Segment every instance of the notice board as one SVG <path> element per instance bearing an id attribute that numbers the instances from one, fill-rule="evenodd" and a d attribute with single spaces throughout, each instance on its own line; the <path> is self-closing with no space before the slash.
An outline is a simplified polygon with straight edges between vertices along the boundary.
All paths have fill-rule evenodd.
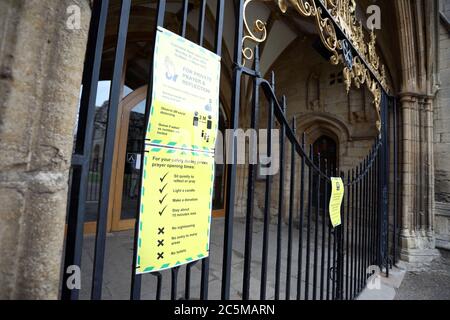
<path id="1" fill-rule="evenodd" d="M 155 272 L 183 265 L 209 256 L 210 231 L 215 167 L 214 158 L 219 116 L 220 57 L 205 49 L 159 26 L 156 37 L 153 70 L 152 103 L 147 130 L 140 206 L 136 274 Z"/>

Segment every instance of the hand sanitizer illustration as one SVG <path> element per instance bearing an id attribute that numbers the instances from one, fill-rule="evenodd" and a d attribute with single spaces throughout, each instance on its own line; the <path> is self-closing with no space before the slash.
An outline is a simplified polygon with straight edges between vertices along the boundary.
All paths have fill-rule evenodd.
<path id="1" fill-rule="evenodd" d="M 198 127 L 199 123 L 199 113 L 197 112 L 195 112 L 193 120 L 193 125 L 194 127 Z"/>
<path id="2" fill-rule="evenodd" d="M 174 65 L 172 61 L 169 57 L 166 57 L 165 60 L 166 76 L 167 80 L 175 82 L 177 81 L 178 76 L 176 73 Z"/>
<path id="3" fill-rule="evenodd" d="M 207 129 L 210 130 L 212 129 L 212 116 L 210 115 L 208 116 L 207 125 Z"/>

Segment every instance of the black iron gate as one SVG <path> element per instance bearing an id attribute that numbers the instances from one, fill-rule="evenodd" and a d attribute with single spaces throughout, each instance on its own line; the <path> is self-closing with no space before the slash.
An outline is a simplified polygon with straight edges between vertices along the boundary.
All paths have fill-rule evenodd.
<path id="1" fill-rule="evenodd" d="M 272 176 L 266 176 L 265 187 L 262 252 L 253 252 L 254 201 L 257 165 L 250 164 L 248 170 L 244 263 L 242 277 L 242 299 L 251 299 L 251 277 L 255 272 L 251 256 L 261 255 L 261 266 L 259 284 L 259 299 L 267 299 L 270 251 L 270 203 L 272 190 L 278 190 L 278 205 L 275 259 L 274 299 L 354 299 L 366 285 L 369 277 L 378 267 L 388 274 L 390 265 L 395 262 L 397 255 L 398 230 L 397 210 L 398 206 L 397 125 L 398 118 L 395 103 L 385 92 L 382 97 L 382 130 L 366 158 L 354 169 L 344 173 L 326 163 L 322 171 L 320 155 L 315 159 L 311 146 L 305 146 L 306 137 L 296 132 L 295 119 L 291 121 L 285 116 L 288 105 L 286 98 L 277 96 L 275 89 L 275 74 L 269 82 L 261 76 L 259 68 L 259 49 L 255 47 L 254 68 L 247 68 L 243 64 L 244 0 L 235 0 L 236 29 L 230 127 L 235 130 L 240 127 L 241 81 L 246 76 L 254 83 L 250 128 L 259 129 L 262 103 L 264 99 L 268 108 L 267 129 L 280 128 L 280 171 L 277 185 Z M 100 71 L 107 18 L 110 0 L 95 0 L 94 4 L 87 51 L 76 145 L 72 163 L 72 173 L 65 258 L 65 271 L 71 265 L 81 266 L 84 216 L 94 120 L 95 102 Z M 91 298 L 101 300 L 105 254 L 107 215 L 115 136 L 129 18 L 132 0 L 121 0 L 118 33 L 110 95 L 98 211 Z M 224 229 L 221 299 L 230 299 L 232 264 L 234 209 L 237 164 L 227 164 L 226 214 Z M 330 195 L 330 178 L 334 176 L 342 177 L 346 184 L 346 194 L 342 212 L 342 225 L 335 228 L 331 226 L 328 211 L 328 202 Z M 224 19 L 224 0 L 217 0 L 214 52 L 221 56 Z M 201 261 L 200 299 L 208 299 L 209 257 Z M 198 27 L 198 43 L 203 46 L 205 36 L 206 0 L 201 0 Z M 131 283 L 131 299 L 141 299 L 142 276 L 133 273 Z M 189 1 L 183 0 L 181 6 L 180 36 L 186 37 Z M 156 1 L 156 26 L 165 26 L 166 0 Z M 79 299 L 79 289 L 70 290 L 66 284 L 69 274 L 63 273 L 62 299 Z M 178 285 L 180 267 L 171 270 L 171 298 L 177 300 L 180 289 Z M 191 269 L 196 263 L 185 265 L 184 299 L 191 299 Z M 149 61 L 149 91 L 147 95 L 146 117 L 148 121 L 151 104 L 152 61 Z M 157 278 L 156 299 L 161 299 L 163 273 L 149 275 Z M 282 231 L 283 213 L 287 212 L 287 235 Z M 236 139 L 231 147 L 231 158 L 236 157 Z M 390 171 L 390 150 L 394 151 L 394 165 Z M 267 144 L 271 155 L 272 138 L 269 133 Z M 393 233 L 392 241 L 388 241 L 390 225 Z M 289 185 L 289 194 L 284 194 L 286 181 Z M 391 195 L 389 177 L 393 177 Z M 394 122 L 389 127 L 389 118 Z"/>

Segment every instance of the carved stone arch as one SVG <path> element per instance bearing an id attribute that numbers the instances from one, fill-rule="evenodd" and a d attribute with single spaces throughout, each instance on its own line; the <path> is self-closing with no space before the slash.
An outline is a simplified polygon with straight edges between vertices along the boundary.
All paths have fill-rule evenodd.
<path id="1" fill-rule="evenodd" d="M 327 130 L 339 141 L 337 142 L 342 142 L 351 140 L 351 136 L 349 127 L 342 121 L 333 116 L 321 113 L 312 113 L 297 118 L 297 132 L 303 133 L 304 131 L 307 135 L 307 143 L 314 138 L 319 138 L 320 134 L 315 135 L 313 134 L 317 128 L 322 128 Z"/>
<path id="2" fill-rule="evenodd" d="M 340 161 L 347 153 L 348 143 L 351 139 L 350 131 L 346 124 L 338 119 L 328 115 L 320 113 L 321 114 L 315 113 L 300 117 L 297 121 L 298 133 L 305 133 L 306 137 L 306 144 L 308 145 L 312 144 L 323 135 L 327 136 L 335 140 L 337 148 L 337 167 L 339 167 Z"/>

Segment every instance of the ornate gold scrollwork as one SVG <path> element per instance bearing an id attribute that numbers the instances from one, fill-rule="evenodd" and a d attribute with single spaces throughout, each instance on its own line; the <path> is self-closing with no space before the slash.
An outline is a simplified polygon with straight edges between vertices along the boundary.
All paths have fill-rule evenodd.
<path id="1" fill-rule="evenodd" d="M 331 54 L 330 62 L 336 65 L 342 62 L 345 66 L 343 72 L 347 91 L 349 91 L 352 85 L 358 88 L 365 84 L 373 96 L 373 100 L 378 117 L 377 124 L 377 128 L 381 130 L 381 122 L 380 109 L 382 89 L 389 93 L 385 67 L 380 63 L 380 59 L 376 52 L 376 36 L 373 30 L 370 34 L 370 42 L 366 41 L 362 22 L 356 18 L 356 0 L 276 0 L 281 13 L 286 13 L 290 4 L 300 15 L 307 17 L 314 17 L 317 25 L 321 41 Z M 245 16 L 245 11 L 248 4 L 254 0 L 246 0 L 244 4 L 244 21 L 247 35 L 243 38 L 243 42 L 250 40 L 256 43 L 260 43 L 265 41 L 267 37 L 267 32 L 265 23 L 260 20 L 255 20 L 253 32 L 250 28 Z M 351 67 L 343 56 L 343 46 L 337 35 L 335 24 L 339 26 L 360 56 L 354 57 Z M 253 59 L 254 54 L 252 48 L 243 45 L 244 62 Z M 323 8 L 328 11 L 331 18 L 323 12 Z M 254 32 L 260 32 L 259 38 Z M 362 58 L 367 62 L 367 66 L 361 59 Z"/>
<path id="2" fill-rule="evenodd" d="M 244 44 L 249 41 L 256 43 L 263 43 L 267 38 L 267 33 L 266 24 L 262 20 L 258 19 L 253 23 L 253 30 L 251 29 L 246 17 L 246 11 L 248 4 L 254 0 L 245 0 L 243 7 L 244 16 L 243 14 L 244 19 L 244 23 L 246 34 L 242 40 L 243 66 L 247 60 L 252 60 L 254 56 L 254 49 Z M 257 34 L 255 33 L 259 33 L 259 37 Z"/>
<path id="3" fill-rule="evenodd" d="M 381 120 L 380 109 L 382 89 L 389 93 L 385 67 L 380 63 L 380 59 L 376 52 L 376 36 L 373 30 L 370 34 L 370 42 L 366 41 L 362 22 L 356 18 L 356 0 L 278 0 L 278 6 L 283 13 L 287 12 L 289 3 L 297 12 L 306 17 L 314 16 L 316 19 L 321 39 L 326 48 L 332 53 L 331 64 L 346 63 L 342 53 L 343 47 L 337 37 L 334 22 L 339 26 L 360 56 L 369 64 L 370 71 L 360 57 L 354 57 L 353 62 L 351 66 L 345 66 L 343 72 L 347 91 L 349 91 L 352 85 L 358 88 L 365 84 L 373 96 L 373 101 L 378 117 L 376 125 L 379 130 L 381 130 Z M 333 21 L 323 16 L 322 8 L 317 6 L 316 1 L 320 1 L 333 18 Z M 380 81 L 381 85 L 378 83 L 377 79 Z"/>
<path id="4" fill-rule="evenodd" d="M 284 13 L 286 13 L 289 2 L 293 7 L 293 8 L 303 16 L 308 17 L 315 17 L 321 39 L 326 48 L 330 51 L 332 55 L 330 60 L 332 64 L 338 65 L 339 61 L 339 55 L 338 50 L 341 49 L 333 23 L 329 18 L 323 16 L 322 9 L 317 6 L 314 0 L 278 0 L 278 5 L 280 9 Z M 339 0 L 327 0 L 332 3 Z"/>
<path id="5" fill-rule="evenodd" d="M 382 89 L 377 80 L 372 77 L 369 71 L 359 57 L 354 57 L 353 62 L 352 68 L 345 67 L 343 71 L 344 81 L 346 85 L 347 92 L 349 92 L 352 84 L 357 88 L 359 88 L 366 83 L 366 86 L 371 93 L 373 97 L 373 103 L 375 107 L 377 116 L 376 126 L 379 131 L 381 131 L 381 103 Z"/>

